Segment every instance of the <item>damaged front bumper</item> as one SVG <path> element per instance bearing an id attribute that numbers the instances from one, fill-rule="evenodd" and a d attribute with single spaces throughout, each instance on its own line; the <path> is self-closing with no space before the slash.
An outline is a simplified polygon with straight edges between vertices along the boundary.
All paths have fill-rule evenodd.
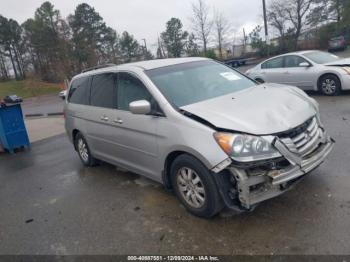
<path id="1" fill-rule="evenodd" d="M 277 164 L 273 162 L 268 165 L 257 166 L 249 168 L 233 164 L 226 168 L 224 173 L 219 173 L 216 175 L 220 191 L 226 205 L 230 208 L 235 209 L 248 210 L 253 208 L 257 204 L 263 201 L 277 196 L 292 188 L 302 177 L 320 165 L 331 151 L 334 145 L 334 140 L 320 127 L 320 131 L 317 140 L 310 142 L 310 150 L 305 154 L 299 155 L 291 151 L 289 147 L 281 140 L 277 138 L 274 142 L 275 147 L 280 151 L 283 157 Z M 229 177 L 224 182 L 224 176 Z M 232 187 L 226 186 L 228 182 Z"/>

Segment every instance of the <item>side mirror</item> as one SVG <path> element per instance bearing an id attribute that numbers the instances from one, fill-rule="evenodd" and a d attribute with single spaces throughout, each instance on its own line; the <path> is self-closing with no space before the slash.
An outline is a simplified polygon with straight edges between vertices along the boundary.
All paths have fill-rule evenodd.
<path id="1" fill-rule="evenodd" d="M 151 111 L 151 106 L 150 102 L 149 102 L 145 100 L 139 100 L 137 101 L 131 102 L 129 105 L 129 110 L 134 114 L 138 114 L 145 115 L 150 113 Z"/>
<path id="2" fill-rule="evenodd" d="M 299 67 L 310 67 L 311 65 L 307 62 L 303 62 L 299 64 Z"/>
<path id="3" fill-rule="evenodd" d="M 61 91 L 59 94 L 59 97 L 63 100 L 67 99 L 66 98 L 67 90 L 63 90 L 65 91 Z"/>

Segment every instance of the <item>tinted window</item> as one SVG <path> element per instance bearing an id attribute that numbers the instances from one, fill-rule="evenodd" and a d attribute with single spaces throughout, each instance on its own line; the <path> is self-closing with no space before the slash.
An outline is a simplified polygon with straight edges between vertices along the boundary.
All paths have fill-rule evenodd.
<path id="1" fill-rule="evenodd" d="M 197 62 L 192 62 L 175 65 L 149 70 L 146 72 L 153 82 L 163 94 L 169 102 L 179 107 L 225 95 L 239 91 L 256 85 L 254 82 L 243 75 L 224 65 L 213 61 L 201 61 Z"/>
<path id="2" fill-rule="evenodd" d="M 129 104 L 134 101 L 141 100 L 146 100 L 152 103 L 152 99 L 153 100 L 151 95 L 141 81 L 133 76 L 127 73 L 118 73 L 118 109 L 122 110 L 129 111 Z"/>
<path id="3" fill-rule="evenodd" d="M 299 56 L 286 56 L 285 59 L 285 67 L 299 67 L 300 63 L 305 63 L 303 62 L 309 63 L 306 60 Z"/>
<path id="4" fill-rule="evenodd" d="M 72 82 L 68 97 L 68 101 L 71 103 L 87 105 L 89 104 L 90 86 L 90 77 L 83 77 L 77 79 Z"/>
<path id="5" fill-rule="evenodd" d="M 279 57 L 274 59 L 273 59 L 266 62 L 262 64 L 262 68 L 265 69 L 282 68 L 283 66 L 283 57 Z"/>
<path id="6" fill-rule="evenodd" d="M 116 108 L 116 101 L 117 103 L 116 94 L 117 94 L 116 89 L 116 74 L 110 73 L 105 73 L 107 74 L 102 74 L 94 75 L 92 80 L 91 91 L 91 105 L 94 106 L 108 108 Z"/>

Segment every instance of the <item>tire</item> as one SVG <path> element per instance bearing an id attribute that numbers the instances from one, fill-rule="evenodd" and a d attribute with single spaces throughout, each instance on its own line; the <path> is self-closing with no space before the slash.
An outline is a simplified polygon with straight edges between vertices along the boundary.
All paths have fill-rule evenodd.
<path id="1" fill-rule="evenodd" d="M 217 214 L 223 207 L 223 203 L 220 196 L 215 182 L 209 170 L 198 160 L 192 156 L 184 154 L 177 157 L 172 163 L 170 173 L 172 185 L 176 195 L 179 200 L 189 212 L 196 216 L 208 218 Z M 189 198 L 185 196 L 190 195 Z"/>
<path id="2" fill-rule="evenodd" d="M 97 165 L 98 161 L 91 155 L 91 152 L 87 143 L 85 139 L 81 133 L 77 133 L 74 140 L 74 144 L 77 152 L 84 166 L 88 166 L 91 167 Z"/>
<path id="3" fill-rule="evenodd" d="M 339 94 L 341 90 L 341 83 L 339 79 L 336 75 L 331 74 L 327 74 L 323 76 L 322 75 L 318 82 L 318 88 L 320 92 L 324 95 L 330 96 L 334 96 Z"/>

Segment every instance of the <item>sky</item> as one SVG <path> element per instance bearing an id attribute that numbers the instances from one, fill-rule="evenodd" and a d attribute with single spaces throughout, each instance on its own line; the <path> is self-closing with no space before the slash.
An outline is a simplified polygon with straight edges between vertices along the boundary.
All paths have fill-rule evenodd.
<path id="1" fill-rule="evenodd" d="M 154 49 L 156 45 L 158 35 L 165 30 L 165 23 L 172 17 L 180 18 L 184 26 L 185 30 L 191 31 L 190 17 L 192 12 L 191 7 L 191 3 L 197 0 L 87 0 L 83 1 L 67 0 L 51 0 L 50 2 L 61 12 L 61 16 L 65 17 L 74 12 L 77 5 L 84 2 L 94 7 L 97 12 L 102 16 L 107 25 L 115 29 L 120 34 L 125 30 L 132 34 L 140 42 L 145 38 L 150 49 Z M 230 41 L 238 40 L 242 35 L 243 27 L 247 34 L 258 24 L 262 24 L 262 0 L 206 0 L 207 5 L 210 7 L 211 11 L 216 10 L 223 13 L 229 21 L 231 26 Z M 0 0 L 0 14 L 8 18 L 12 18 L 21 23 L 27 19 L 33 17 L 35 10 L 45 1 L 41 0 Z"/>

